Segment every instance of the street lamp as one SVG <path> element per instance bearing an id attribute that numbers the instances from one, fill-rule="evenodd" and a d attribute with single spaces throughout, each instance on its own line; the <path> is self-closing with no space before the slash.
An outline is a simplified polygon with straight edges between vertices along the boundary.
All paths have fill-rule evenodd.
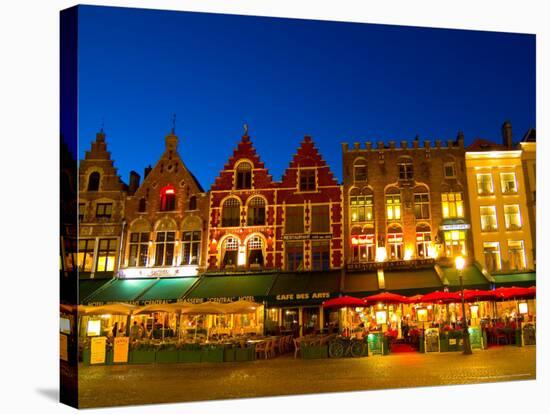
<path id="1" fill-rule="evenodd" d="M 462 312 L 463 316 L 462 320 L 463 338 L 463 354 L 467 355 L 472 354 L 471 346 L 469 337 L 468 324 L 467 322 L 466 311 L 464 293 L 463 279 L 462 272 L 465 264 L 465 260 L 462 256 L 455 257 L 455 266 L 457 270 L 459 278 L 461 291 Z"/>

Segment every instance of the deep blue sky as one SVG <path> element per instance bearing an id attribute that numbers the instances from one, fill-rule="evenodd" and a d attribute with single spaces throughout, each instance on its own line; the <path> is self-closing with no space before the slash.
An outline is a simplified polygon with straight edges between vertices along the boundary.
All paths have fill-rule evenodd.
<path id="1" fill-rule="evenodd" d="M 535 35 L 528 35 L 285 19 L 83 6 L 79 14 L 79 159 L 83 156 L 104 121 L 108 145 L 122 178 L 127 182 L 129 171 L 133 169 L 142 175 L 143 168 L 156 162 L 163 152 L 165 135 L 170 131 L 172 114 L 177 113 L 176 131 L 180 138 L 179 151 L 184 161 L 207 190 L 241 138 L 243 123 L 248 123 L 251 137 L 262 159 L 276 180 L 280 178 L 304 135 L 310 134 L 337 176 L 341 180 L 341 142 L 413 139 L 418 134 L 422 139 L 455 138 L 459 129 L 464 131 L 467 144 L 477 137 L 500 141 L 500 127 L 506 118 L 512 122 L 515 141 L 519 140 L 529 127 L 535 127 Z"/>

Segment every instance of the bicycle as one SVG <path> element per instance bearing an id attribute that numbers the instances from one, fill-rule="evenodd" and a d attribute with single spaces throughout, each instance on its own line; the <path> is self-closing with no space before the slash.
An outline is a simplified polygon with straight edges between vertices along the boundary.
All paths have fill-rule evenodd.
<path id="1" fill-rule="evenodd" d="M 355 358 L 359 357 L 364 356 L 367 345 L 364 340 L 355 338 L 351 338 L 337 337 L 330 341 L 328 351 L 329 357 L 334 358 L 341 358 L 347 356 L 355 357 Z"/>

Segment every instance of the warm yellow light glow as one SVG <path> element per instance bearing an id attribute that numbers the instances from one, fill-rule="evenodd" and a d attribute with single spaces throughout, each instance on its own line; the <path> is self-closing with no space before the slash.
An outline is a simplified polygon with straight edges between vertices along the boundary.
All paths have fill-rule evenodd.
<path id="1" fill-rule="evenodd" d="M 242 266 L 246 264 L 246 254 L 244 246 L 240 246 L 239 248 L 237 262 L 239 266 Z"/>
<path id="2" fill-rule="evenodd" d="M 427 308 L 427 309 L 431 310 L 432 309 L 432 305 L 428 305 Z"/>
<path id="3" fill-rule="evenodd" d="M 437 259 L 438 255 L 437 249 L 432 245 L 429 245 L 428 248 L 428 257 L 435 259 Z"/>
<path id="4" fill-rule="evenodd" d="M 479 306 L 477 305 L 471 305 L 470 307 L 471 319 L 477 319 L 480 317 L 478 316 Z"/>
<path id="5" fill-rule="evenodd" d="M 90 336 L 97 336 L 101 334 L 101 321 L 99 320 L 89 320 L 87 326 L 87 335 Z"/>
<path id="6" fill-rule="evenodd" d="M 105 315 L 101 315 L 101 316 L 103 319 L 107 319 L 111 318 L 111 314 L 103 314 Z"/>
<path id="7" fill-rule="evenodd" d="M 411 260 L 413 256 L 413 252 L 412 249 L 408 248 L 405 250 L 404 259 L 405 261 Z"/>
<path id="8" fill-rule="evenodd" d="M 386 260 L 387 254 L 386 249 L 383 247 L 378 247 L 376 250 L 376 261 L 378 262 L 382 262 Z"/>
<path id="9" fill-rule="evenodd" d="M 519 313 L 522 314 L 527 314 L 528 312 L 528 304 L 526 302 L 523 302 L 519 303 Z"/>
<path id="10" fill-rule="evenodd" d="M 449 209 L 448 202 L 443 202 L 443 216 L 444 218 L 448 218 L 449 216 Z"/>
<path id="11" fill-rule="evenodd" d="M 464 267 L 465 263 L 465 259 L 461 256 L 457 256 L 455 259 L 455 266 L 457 270 L 462 270 Z"/>
<path id="12" fill-rule="evenodd" d="M 352 237 L 352 244 L 355 245 L 359 244 L 359 240 L 355 237 Z"/>
<path id="13" fill-rule="evenodd" d="M 367 214 L 367 220 L 371 220 L 372 219 L 372 215 L 369 211 Z"/>
<path id="14" fill-rule="evenodd" d="M 387 321 L 387 315 L 385 310 L 381 310 L 376 312 L 376 320 L 377 324 L 385 324 Z"/>
<path id="15" fill-rule="evenodd" d="M 417 318 L 419 322 L 423 322 L 427 321 L 427 309 L 425 308 L 418 308 L 417 311 Z"/>

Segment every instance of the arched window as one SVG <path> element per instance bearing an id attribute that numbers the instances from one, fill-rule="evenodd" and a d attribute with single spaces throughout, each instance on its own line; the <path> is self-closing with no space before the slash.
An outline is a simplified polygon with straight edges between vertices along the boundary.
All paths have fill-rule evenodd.
<path id="1" fill-rule="evenodd" d="M 198 265 L 200 260 L 201 230 L 202 224 L 200 219 L 195 216 L 187 216 L 182 225 L 182 265 Z"/>
<path id="2" fill-rule="evenodd" d="M 233 266 L 237 264 L 238 256 L 238 239 L 234 237 L 228 237 L 224 242 L 222 248 L 222 260 L 223 266 Z"/>
<path id="3" fill-rule="evenodd" d="M 240 201 L 235 198 L 229 198 L 223 203 L 222 212 L 222 227 L 238 227 L 240 224 Z"/>
<path id="4" fill-rule="evenodd" d="M 351 232 L 351 242 L 353 262 L 373 262 L 375 259 L 376 248 L 375 241 L 375 235 L 374 228 L 370 227 L 363 230 L 359 227 L 355 226 Z"/>
<path id="5" fill-rule="evenodd" d="M 395 220 L 401 220 L 401 197 L 399 189 L 394 187 L 387 190 L 386 195 L 386 217 L 388 221 Z"/>
<path id="6" fill-rule="evenodd" d="M 138 219 L 130 228 L 129 245 L 129 251 L 128 266 L 133 267 L 137 266 L 142 267 L 147 265 L 149 250 L 149 246 L 151 226 L 148 222 L 142 219 Z"/>
<path id="7" fill-rule="evenodd" d="M 367 164 L 366 160 L 362 159 L 359 159 L 354 162 L 354 177 L 355 181 L 367 181 Z"/>
<path id="8" fill-rule="evenodd" d="M 189 210 L 196 210 L 197 208 L 197 200 L 196 196 L 191 196 L 189 199 Z"/>
<path id="9" fill-rule="evenodd" d="M 265 225 L 265 200 L 260 197 L 255 197 L 249 202 L 248 211 L 248 218 L 247 220 L 248 226 L 252 226 Z"/>
<path id="10" fill-rule="evenodd" d="M 243 162 L 238 165 L 236 172 L 236 189 L 248 189 L 252 188 L 252 167 L 250 163 L 246 162 Z"/>
<path id="11" fill-rule="evenodd" d="M 428 187 L 420 186 L 414 189 L 414 207 L 415 217 L 417 220 L 428 219 L 430 218 L 430 200 Z"/>
<path id="12" fill-rule="evenodd" d="M 163 219 L 157 224 L 156 229 L 155 252 L 155 266 L 170 266 L 174 265 L 175 237 L 177 228 L 174 221 L 170 219 Z"/>
<path id="13" fill-rule="evenodd" d="M 431 239 L 431 231 L 430 226 L 425 224 L 421 224 L 416 227 L 416 253 L 418 258 L 426 258 L 430 257 Z"/>
<path id="14" fill-rule="evenodd" d="M 413 178 L 413 167 L 412 160 L 409 158 L 403 158 L 399 159 L 398 164 L 399 180 L 412 180 Z"/>
<path id="15" fill-rule="evenodd" d="M 248 242 L 247 248 L 248 264 L 251 265 L 263 265 L 264 261 L 263 254 L 263 242 L 261 237 L 257 236 L 252 236 Z"/>
<path id="16" fill-rule="evenodd" d="M 88 184 L 88 191 L 97 191 L 99 190 L 100 178 L 100 173 L 98 172 L 92 172 L 89 177 Z"/>
<path id="17" fill-rule="evenodd" d="M 139 201 L 138 210 L 138 212 L 143 213 L 141 212 L 146 212 L 147 206 L 147 202 L 145 198 L 141 198 Z"/>
<path id="18" fill-rule="evenodd" d="M 402 260 L 404 251 L 403 246 L 403 234 L 401 226 L 393 226 L 388 229 L 387 242 L 389 254 L 389 260 Z"/>
<path id="19" fill-rule="evenodd" d="M 176 197 L 175 190 L 173 186 L 170 185 L 165 187 L 161 190 L 160 207 L 160 211 L 171 211 L 175 210 L 176 201 Z"/>

